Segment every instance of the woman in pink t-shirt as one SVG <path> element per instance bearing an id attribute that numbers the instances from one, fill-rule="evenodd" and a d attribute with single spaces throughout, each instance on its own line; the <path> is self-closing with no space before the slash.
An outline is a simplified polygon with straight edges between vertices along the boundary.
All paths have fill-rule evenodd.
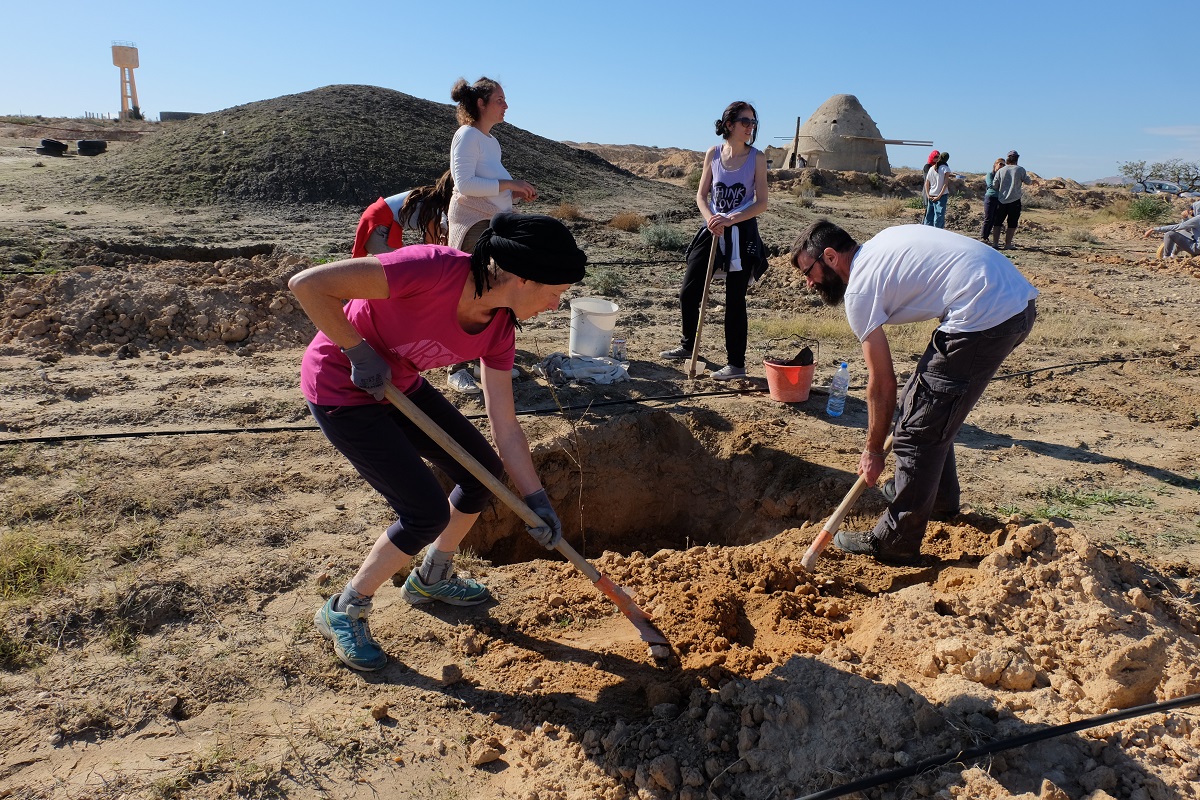
<path id="1" fill-rule="evenodd" d="M 507 468 L 516 487 L 546 525 L 528 530 L 541 544 L 551 550 L 562 536 L 561 526 L 531 461 L 528 441 L 515 415 L 511 372 L 515 351 L 515 323 L 559 306 L 561 293 L 583 277 L 587 259 L 564 224 L 548 216 L 507 213 L 495 214 L 472 255 L 444 247 L 418 244 L 385 254 L 316 266 L 296 274 L 288 284 L 319 330 L 304 356 L 301 385 L 313 416 L 329 440 L 386 500 L 399 517 L 377 541 L 353 578 L 318 610 L 314 622 L 345 664 L 359 670 L 378 670 L 388 658 L 372 637 L 366 622 L 374 592 L 430 543 L 424 561 L 410 573 L 401 594 L 412 605 L 437 601 L 471 606 L 491 598 L 486 586 L 454 574 L 452 556 L 491 496 L 488 489 L 385 399 L 383 386 L 390 381 L 497 477 Z M 482 359 L 483 395 L 497 455 L 477 428 L 419 374 L 425 370 L 475 358 Z M 448 501 L 426 459 L 456 482 Z"/>

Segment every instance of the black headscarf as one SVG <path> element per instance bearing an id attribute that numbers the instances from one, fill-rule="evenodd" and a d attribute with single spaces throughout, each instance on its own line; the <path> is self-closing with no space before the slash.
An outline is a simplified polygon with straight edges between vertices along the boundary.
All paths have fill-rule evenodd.
<path id="1" fill-rule="evenodd" d="M 493 216 L 488 227 L 479 237 L 472 254 L 472 268 L 477 296 L 482 296 L 484 289 L 489 288 L 488 269 L 490 260 L 494 260 L 501 269 L 525 279 L 548 285 L 555 285 L 576 283 L 584 278 L 587 256 L 577 245 L 571 233 L 561 221 L 549 216 L 502 212 Z"/>

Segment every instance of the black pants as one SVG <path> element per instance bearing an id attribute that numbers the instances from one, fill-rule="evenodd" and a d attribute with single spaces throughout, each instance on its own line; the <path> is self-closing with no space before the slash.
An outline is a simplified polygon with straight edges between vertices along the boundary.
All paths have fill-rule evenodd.
<path id="1" fill-rule="evenodd" d="M 748 320 L 746 297 L 754 263 L 749 261 L 745 252 L 748 237 L 758 240 L 757 225 L 751 230 L 748 223 L 743 223 L 743 230 L 739 231 L 743 249 L 743 269 L 729 273 L 725 279 L 725 300 L 724 327 L 727 364 L 744 369 L 748 332 Z M 679 297 L 681 309 L 682 327 L 681 345 L 690 352 L 694 347 L 712 237 L 697 234 L 686 255 L 687 265 Z M 728 260 L 718 250 L 717 265 Z M 726 248 L 731 238 L 726 234 Z"/>
<path id="2" fill-rule="evenodd" d="M 321 406 L 308 403 L 317 424 L 336 449 L 348 459 L 363 478 L 383 496 L 399 517 L 387 530 L 388 537 L 399 550 L 411 556 L 436 539 L 448 524 L 450 511 L 443 488 L 423 459 L 438 467 L 456 483 L 448 502 L 465 514 L 482 512 L 491 497 L 490 490 L 391 404 L 374 403 L 352 406 Z M 501 459 L 478 429 L 433 387 L 425 381 L 409 398 L 447 433 L 498 478 L 504 474 Z"/>
<path id="3" fill-rule="evenodd" d="M 1006 226 L 1010 230 L 1016 230 L 1022 210 L 1022 201 L 1019 199 L 1009 203 L 1000 203 L 998 207 L 994 221 L 994 225 L 1002 228 Z"/>
<path id="4" fill-rule="evenodd" d="M 984 240 L 991 238 L 993 226 L 995 225 L 1000 204 L 997 196 L 993 195 L 985 195 L 983 203 L 983 219 L 981 237 Z"/>
<path id="5" fill-rule="evenodd" d="M 892 449 L 896 459 L 895 498 L 879 519 L 872 534 L 882 553 L 909 556 L 918 552 L 929 518 L 936 511 L 947 516 L 959 511 L 960 493 L 953 443 L 960 428 L 1004 360 L 1028 335 L 1036 317 L 1035 301 L 1030 300 L 1026 309 L 995 327 L 981 332 L 950 334 L 937 330 L 901 395 Z"/>

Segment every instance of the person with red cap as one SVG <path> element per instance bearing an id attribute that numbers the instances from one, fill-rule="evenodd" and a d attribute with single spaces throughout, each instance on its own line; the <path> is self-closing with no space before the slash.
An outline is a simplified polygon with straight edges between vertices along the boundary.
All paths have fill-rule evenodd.
<path id="1" fill-rule="evenodd" d="M 939 150 L 935 149 L 929 153 L 926 164 L 922 167 L 923 179 L 921 195 L 925 205 L 926 213 L 928 210 L 928 197 L 926 191 L 927 186 L 924 179 L 927 178 L 929 171 L 936 162 L 940 154 Z"/>
<path id="2" fill-rule="evenodd" d="M 948 151 L 942 151 L 938 156 L 935 163 L 926 173 L 924 184 L 924 193 L 926 197 L 926 211 L 923 224 L 940 228 L 944 228 L 949 195 L 949 170 L 947 165 L 949 156 Z"/>

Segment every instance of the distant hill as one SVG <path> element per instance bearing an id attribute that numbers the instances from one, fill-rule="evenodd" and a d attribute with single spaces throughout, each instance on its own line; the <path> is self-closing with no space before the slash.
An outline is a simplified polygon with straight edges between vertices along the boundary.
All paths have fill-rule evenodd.
<path id="1" fill-rule="evenodd" d="M 1090 186 L 1097 185 L 1124 185 L 1131 182 L 1122 175 L 1100 178 L 1084 182 L 1084 185 Z"/>
<path id="2" fill-rule="evenodd" d="M 327 203 L 363 207 L 380 197 L 433 182 L 449 167 L 449 147 L 457 125 L 454 106 L 432 102 L 391 90 L 363 85 L 333 85 L 298 94 L 251 103 L 163 125 L 160 132 L 115 154 L 106 172 L 96 177 L 97 189 L 139 202 L 211 204 L 236 203 L 268 204 Z M 503 149 L 505 165 L 513 175 L 535 184 L 543 200 L 582 200 L 624 193 L 666 197 L 671 188 L 642 179 L 594 154 L 535 135 L 506 123 L 492 129 Z"/>
<path id="3" fill-rule="evenodd" d="M 640 176 L 650 178 L 681 178 L 702 167 L 704 152 L 670 147 L 664 148 L 640 145 L 615 145 L 591 143 L 577 143 L 568 141 L 563 143 L 573 147 L 594 153 L 609 162 Z"/>

